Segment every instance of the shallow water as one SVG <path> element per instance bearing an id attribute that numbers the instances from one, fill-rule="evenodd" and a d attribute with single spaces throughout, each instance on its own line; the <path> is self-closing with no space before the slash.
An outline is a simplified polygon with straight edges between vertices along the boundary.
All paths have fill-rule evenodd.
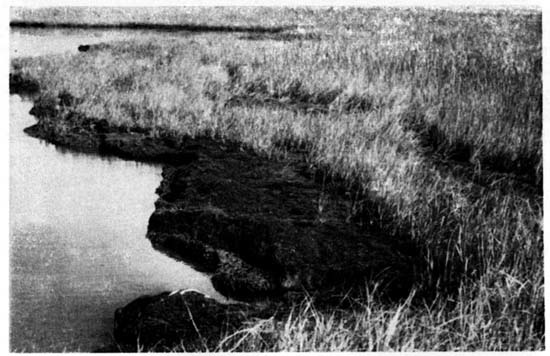
<path id="1" fill-rule="evenodd" d="M 22 130 L 36 122 L 28 113 L 33 105 L 17 96 L 10 96 L 10 349 L 14 351 L 92 351 L 110 342 L 115 309 L 142 295 L 184 288 L 194 288 L 219 299 L 224 300 L 213 288 L 207 276 L 154 250 L 145 236 L 149 217 L 154 210 L 155 190 L 161 179 L 161 167 L 112 158 L 108 159 L 97 156 L 72 153 L 26 135 Z M 123 38 L 121 34 L 110 34 L 103 37 L 94 32 L 88 41 L 81 31 L 73 37 L 65 31 L 46 31 L 50 34 L 11 31 L 11 56 L 25 55 L 33 47 L 33 55 L 58 51 L 75 51 L 77 46 L 99 38 Z M 35 47 L 34 43 L 50 43 L 43 47 Z"/>

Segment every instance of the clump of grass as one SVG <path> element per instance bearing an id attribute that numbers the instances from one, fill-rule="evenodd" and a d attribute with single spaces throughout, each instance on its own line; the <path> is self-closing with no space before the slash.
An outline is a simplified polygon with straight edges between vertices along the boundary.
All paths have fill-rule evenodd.
<path id="1" fill-rule="evenodd" d="M 467 165 L 475 172 L 504 172 L 506 181 L 525 175 L 529 184 L 540 188 L 542 175 L 542 144 L 541 13 L 485 12 L 476 13 L 410 9 L 300 10 L 293 14 L 303 23 L 309 23 L 325 34 L 319 41 L 297 40 L 293 42 L 253 41 L 230 35 L 198 35 L 191 38 L 160 38 L 116 43 L 85 55 L 48 57 L 12 60 L 13 70 L 37 81 L 42 89 L 57 98 L 63 90 L 78 98 L 72 108 L 90 118 L 104 118 L 115 125 L 151 128 L 153 135 L 212 135 L 219 139 L 237 140 L 275 158 L 305 147 L 310 166 L 327 168 L 328 174 L 344 181 L 351 205 L 348 221 L 394 237 L 411 239 L 419 247 L 417 284 L 417 297 L 390 306 L 371 297 L 359 302 L 359 312 L 335 313 L 314 309 L 310 302 L 298 307 L 287 320 L 260 321 L 226 340 L 219 348 L 234 350 L 509 350 L 544 348 L 543 297 L 543 244 L 541 195 L 495 189 L 497 181 L 490 176 L 488 185 L 480 186 L 475 179 L 457 176 L 437 164 L 438 160 Z M 423 306 L 420 299 L 428 294 L 434 302 Z"/>

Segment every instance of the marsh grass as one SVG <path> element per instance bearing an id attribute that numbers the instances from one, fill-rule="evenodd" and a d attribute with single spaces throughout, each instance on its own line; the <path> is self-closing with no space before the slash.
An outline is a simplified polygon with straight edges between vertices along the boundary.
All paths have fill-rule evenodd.
<path id="1" fill-rule="evenodd" d="M 278 160 L 290 151 L 304 153 L 313 170 L 323 168 L 328 176 L 340 181 L 351 202 L 348 221 L 397 238 L 411 239 L 421 252 L 417 262 L 416 296 L 388 305 L 369 294 L 351 311 L 318 311 L 310 300 L 297 306 L 287 320 L 260 320 L 226 339 L 219 349 L 253 351 L 434 350 L 520 350 L 544 348 L 543 245 L 542 218 L 542 61 L 540 12 L 483 11 L 475 13 L 416 9 L 277 10 L 272 14 L 275 19 L 288 11 L 294 23 L 309 25 L 321 38 L 282 42 L 270 38 L 253 40 L 233 34 L 184 37 L 162 37 L 109 44 L 99 50 L 72 56 L 52 56 L 12 60 L 12 71 L 37 80 L 45 98 L 56 100 L 63 91 L 79 99 L 69 108 L 92 118 L 106 118 L 111 124 L 152 129 L 152 135 L 209 135 L 218 139 L 236 140 Z M 527 193 L 513 188 L 518 180 L 534 188 Z M 459 174 L 442 166 L 464 166 L 469 174 Z M 254 21 L 241 14 L 238 21 Z M 500 189 L 504 180 L 512 189 Z"/>
<path id="2" fill-rule="evenodd" d="M 430 303 L 420 304 L 416 302 L 414 291 L 402 302 L 391 305 L 377 301 L 373 294 L 377 290 L 367 291 L 364 296 L 357 301 L 353 309 L 348 309 L 325 311 L 316 309 L 315 305 L 309 298 L 297 306 L 285 318 L 251 321 L 250 325 L 226 337 L 220 345 L 222 350 L 245 352 L 251 351 L 300 352 L 322 351 L 326 352 L 347 350 L 362 351 L 415 351 L 420 350 L 443 351 L 507 350 L 544 349 L 541 337 L 533 328 L 523 329 L 525 313 L 517 313 L 505 310 L 493 311 L 495 301 L 489 301 L 496 291 L 474 290 L 466 292 L 462 289 L 455 300 L 436 300 Z M 517 285 L 514 289 L 516 293 L 531 286 Z M 515 281 L 506 280 L 513 285 Z"/>

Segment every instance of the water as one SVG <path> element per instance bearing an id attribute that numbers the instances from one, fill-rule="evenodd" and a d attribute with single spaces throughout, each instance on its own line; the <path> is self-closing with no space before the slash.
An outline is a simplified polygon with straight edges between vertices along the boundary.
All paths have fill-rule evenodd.
<path id="1" fill-rule="evenodd" d="M 148 219 L 154 209 L 155 191 L 161 180 L 161 167 L 116 159 L 107 159 L 96 156 L 71 153 L 26 135 L 22 130 L 36 122 L 28 113 L 33 105 L 17 96 L 10 96 L 10 349 L 14 351 L 58 352 L 63 351 L 92 351 L 112 341 L 113 316 L 115 309 L 142 295 L 184 288 L 194 288 L 219 299 L 223 299 L 213 288 L 207 276 L 154 250 L 145 237 Z M 14 56 L 28 54 L 32 48 L 32 55 L 51 54 L 54 49 L 61 51 L 75 51 L 79 44 L 117 37 L 119 33 L 92 34 L 88 40 L 82 32 L 74 34 L 58 31 L 26 32 L 11 32 L 10 53 Z M 41 48 L 35 43 L 49 43 Z"/>
<path id="2" fill-rule="evenodd" d="M 60 29 L 43 29 L 41 30 L 31 29 L 10 30 L 10 57 L 24 57 L 66 53 L 76 53 L 79 45 L 86 44 L 92 44 L 126 39 L 136 35 L 141 36 L 147 36 L 146 32 L 140 31 L 121 30 L 111 31 Z"/>

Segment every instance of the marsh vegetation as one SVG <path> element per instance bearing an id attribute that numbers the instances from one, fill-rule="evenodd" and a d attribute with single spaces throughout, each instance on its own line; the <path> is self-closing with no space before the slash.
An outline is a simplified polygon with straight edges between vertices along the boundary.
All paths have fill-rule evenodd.
<path id="1" fill-rule="evenodd" d="M 346 221 L 368 231 L 412 241 L 420 252 L 414 268 L 418 277 L 408 299 L 386 301 L 377 297 L 376 280 L 366 286 L 363 294 L 347 301 L 354 309 L 317 310 L 313 301 L 297 302 L 286 319 L 251 320 L 246 328 L 222 340 L 219 350 L 262 351 L 465 350 L 544 350 L 544 288 L 542 210 L 542 23 L 541 12 L 496 10 L 465 11 L 363 8 L 359 9 L 266 9 L 237 12 L 218 9 L 210 12 L 221 17 L 193 22 L 258 26 L 258 19 L 269 18 L 274 25 L 295 26 L 278 33 L 236 33 L 162 34 L 93 46 L 86 53 L 13 59 L 9 71 L 20 78 L 31 78 L 42 91 L 36 103 L 55 108 L 55 114 L 41 120 L 56 120 L 56 130 L 65 131 L 75 111 L 88 118 L 105 119 L 112 125 L 150 131 L 153 136 L 175 140 L 188 136 L 237 142 L 275 160 L 284 160 L 286 155 L 300 153 L 311 171 L 340 184 L 351 206 Z M 99 14 L 95 22 L 121 21 Z M 46 18 L 67 22 L 66 13 Z M 177 15 L 163 19 L 167 23 L 182 21 Z"/>

